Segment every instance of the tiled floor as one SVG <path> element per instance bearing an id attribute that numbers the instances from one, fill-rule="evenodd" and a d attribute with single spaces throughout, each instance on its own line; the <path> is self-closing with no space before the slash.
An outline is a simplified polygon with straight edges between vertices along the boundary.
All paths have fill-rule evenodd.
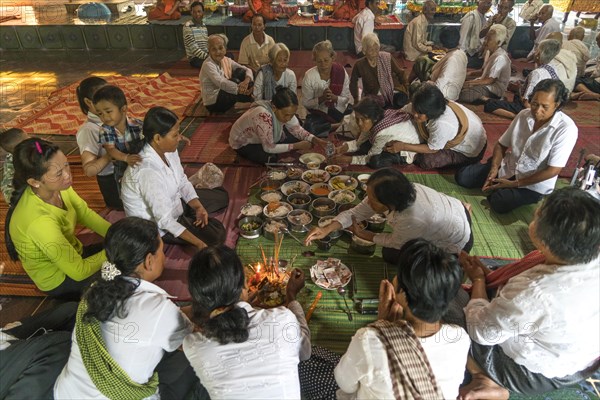
<path id="1" fill-rule="evenodd" d="M 139 74 L 158 74 L 164 72 L 170 64 L 184 57 L 183 51 L 105 51 L 99 52 L 77 51 L 40 51 L 38 52 L 0 52 L 0 126 L 28 110 L 35 102 L 45 99 L 53 90 L 79 81 L 96 72 L 110 73 L 126 75 Z M 36 310 L 51 307 L 56 301 L 34 298 L 0 297 L 0 326 L 28 315 Z M 61 145 L 66 149 L 73 148 L 74 136 L 60 136 Z M 4 252 L 3 237 L 0 244 Z M 4 160 L 4 155 L 0 153 L 0 159 Z"/>

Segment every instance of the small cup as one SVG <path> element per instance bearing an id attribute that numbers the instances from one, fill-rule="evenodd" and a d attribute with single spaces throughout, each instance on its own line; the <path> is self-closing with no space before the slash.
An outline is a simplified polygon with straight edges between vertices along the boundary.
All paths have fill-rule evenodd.
<path id="1" fill-rule="evenodd" d="M 330 236 L 328 235 L 321 239 L 317 239 L 316 241 L 318 249 L 322 250 L 323 251 L 329 251 L 333 244 L 333 242 Z"/>
<path id="2" fill-rule="evenodd" d="M 319 169 L 321 164 L 320 162 L 312 161 L 313 162 L 308 162 L 307 165 L 308 169 Z"/>

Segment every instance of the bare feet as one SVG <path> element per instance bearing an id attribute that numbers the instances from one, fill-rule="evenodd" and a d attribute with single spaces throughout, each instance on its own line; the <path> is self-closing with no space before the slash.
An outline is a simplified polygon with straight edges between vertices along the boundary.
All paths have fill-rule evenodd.
<path id="1" fill-rule="evenodd" d="M 479 399 L 494 400 L 506 400 L 509 398 L 509 394 L 508 390 L 503 388 L 482 373 L 473 374 L 472 380 L 469 384 L 460 388 L 458 399 L 463 400 L 475 400 Z"/>
<path id="2" fill-rule="evenodd" d="M 472 205 L 469 203 L 461 201 L 461 202 L 465 208 L 469 213 L 471 216 L 472 214 Z"/>

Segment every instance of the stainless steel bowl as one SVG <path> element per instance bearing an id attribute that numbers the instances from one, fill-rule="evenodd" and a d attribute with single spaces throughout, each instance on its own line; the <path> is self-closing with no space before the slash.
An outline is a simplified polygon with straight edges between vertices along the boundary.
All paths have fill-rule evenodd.
<path id="1" fill-rule="evenodd" d="M 305 4 L 299 4 L 299 6 L 301 13 L 314 13 L 315 10 L 313 5 L 312 3 L 309 3 Z"/>
<path id="2" fill-rule="evenodd" d="M 311 199 L 310 195 L 302 193 L 296 193 L 289 195 L 287 198 L 287 202 L 292 205 L 294 209 L 308 210 L 310 205 Z"/>
<path id="3" fill-rule="evenodd" d="M 335 213 L 336 204 L 333 200 L 326 198 L 316 198 L 311 204 L 311 210 L 312 214 L 316 217 L 322 217 L 331 215 Z M 319 206 L 319 209 L 315 208 Z"/>
<path id="4" fill-rule="evenodd" d="M 263 222 L 261 218 L 257 217 L 244 217 L 238 221 L 238 226 L 241 236 L 247 239 L 255 239 L 259 237 L 262 232 Z M 254 229 L 243 229 L 243 226 L 247 224 L 258 224 L 258 227 Z"/>
<path id="5" fill-rule="evenodd" d="M 373 232 L 382 232 L 385 228 L 386 223 L 386 219 L 384 215 L 382 214 L 376 214 L 367 220 L 368 226 L 367 224 L 367 229 Z"/>
<path id="6" fill-rule="evenodd" d="M 321 217 L 318 221 L 318 226 L 322 228 L 323 227 L 327 226 L 326 221 L 332 220 L 336 217 L 332 215 L 331 216 Z M 337 230 L 329 233 L 329 236 L 333 239 L 337 239 L 342 235 L 342 231 L 341 230 Z"/>
<path id="7" fill-rule="evenodd" d="M 352 236 L 351 248 L 356 252 L 360 254 L 373 255 L 375 251 L 376 245 L 374 242 L 367 241 L 362 239 L 355 235 Z"/>
<path id="8" fill-rule="evenodd" d="M 287 219 L 289 223 L 290 229 L 293 232 L 300 233 L 304 233 L 309 231 L 309 226 L 312 222 L 313 219 L 311 214 L 305 210 L 294 210 L 288 214 Z M 308 222 L 302 223 L 304 222 L 300 221 L 301 216 L 305 216 L 306 214 L 308 217 Z"/>
<path id="9" fill-rule="evenodd" d="M 263 236 L 267 239 L 274 241 L 274 232 L 272 232 L 268 230 L 269 226 L 275 223 L 279 224 L 283 224 L 287 229 L 289 225 L 286 220 L 275 220 L 269 219 L 264 223 L 263 228 Z M 281 237 L 281 234 L 279 234 L 278 237 Z"/>

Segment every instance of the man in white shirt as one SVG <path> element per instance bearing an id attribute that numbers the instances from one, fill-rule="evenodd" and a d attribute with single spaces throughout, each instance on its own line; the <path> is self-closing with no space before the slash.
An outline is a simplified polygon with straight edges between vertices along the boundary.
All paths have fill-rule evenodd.
<path id="1" fill-rule="evenodd" d="M 486 56 L 482 70 L 473 71 L 467 74 L 467 77 L 477 77 L 477 78 L 466 81 L 460 94 L 459 102 L 474 103 L 488 100 L 490 97 L 495 98 L 501 98 L 504 94 L 508 85 L 511 73 L 511 62 L 507 53 L 501 46 L 504 42 L 507 34 L 507 30 L 503 25 L 495 24 L 488 30 L 482 49 Z"/>
<path id="2" fill-rule="evenodd" d="M 455 176 L 456 182 L 461 186 L 469 188 L 481 187 L 483 192 L 493 192 L 487 196 L 492 211 L 499 213 L 507 213 L 523 205 L 534 204 L 554 190 L 558 175 L 566 164 L 578 138 L 578 129 L 573 120 L 559 109 L 568 101 L 568 92 L 560 80 L 547 79 L 540 82 L 534 89 L 531 96 L 531 108 L 522 110 L 516 117 L 495 145 L 493 155 L 486 164 L 474 164 L 459 169 Z"/>
<path id="3" fill-rule="evenodd" d="M 463 50 L 457 48 L 447 53 L 439 62 L 434 65 L 431 72 L 430 81 L 438 87 L 447 100 L 457 101 L 466 78 L 468 60 L 466 54 Z"/>
<path id="4" fill-rule="evenodd" d="M 460 38 L 459 47 L 466 52 L 469 59 L 468 68 L 481 68 L 483 61 L 480 57 L 479 51 L 481 46 L 480 33 L 481 29 L 486 25 L 486 19 L 485 15 L 491 7 L 491 0 L 479 0 L 477 9 L 473 10 L 468 13 L 461 19 Z"/>
<path id="5" fill-rule="evenodd" d="M 427 364 L 409 365 L 400 368 L 405 375 L 411 377 L 416 369 L 428 370 L 434 377 L 437 394 L 426 398 L 436 398 L 453 399 L 457 398 L 459 386 L 462 382 L 470 341 L 465 330 L 459 326 L 443 323 L 441 319 L 459 289 L 462 275 L 456 258 L 426 239 L 413 239 L 405 244 L 400 251 L 400 260 L 393 283 L 382 281 L 379 294 L 380 304 L 378 316 L 379 321 L 357 331 L 344 355 L 334 370 L 335 379 L 340 388 L 337 393 L 337 399 L 392 399 L 396 390 L 410 392 L 414 381 L 410 378 L 403 380 L 389 371 L 397 371 L 398 358 L 388 356 L 397 351 L 396 346 L 386 347 L 386 335 L 379 330 L 383 320 L 396 323 L 395 329 L 401 330 L 407 328 L 411 331 L 413 338 L 406 337 L 400 340 L 410 341 L 405 346 L 413 345 L 416 350 L 410 359 L 419 360 L 418 354 L 427 360 Z M 435 385 L 427 381 L 427 389 Z"/>
<path id="6" fill-rule="evenodd" d="M 500 4 L 498 5 L 497 14 L 490 18 L 484 27 L 480 32 L 479 37 L 484 38 L 492 25 L 495 24 L 500 24 L 506 27 L 507 31 L 506 38 L 504 42 L 501 46 L 506 51 L 516 29 L 516 23 L 513 19 L 508 16 L 513 9 L 514 5 L 514 0 L 501 0 Z"/>
<path id="7" fill-rule="evenodd" d="M 530 20 L 530 32 L 529 30 L 530 39 L 534 41 L 534 45 L 527 57 L 527 61 L 533 61 L 533 57 L 536 49 L 540 42 L 546 38 L 551 32 L 559 32 L 561 31 L 559 22 L 553 18 L 554 9 L 552 5 L 547 4 L 540 8 L 538 15 L 538 21 L 542 23 L 542 25 L 539 29 L 535 29 L 535 20 Z"/>
<path id="8" fill-rule="evenodd" d="M 252 18 L 252 32 L 244 38 L 240 46 L 240 51 L 238 61 L 239 64 L 249 67 L 256 74 L 262 65 L 268 64 L 270 60 L 268 55 L 270 50 L 275 44 L 275 40 L 264 32 L 265 27 L 264 18 L 261 14 L 255 14 Z"/>
<path id="9" fill-rule="evenodd" d="M 417 17 L 411 20 L 404 33 L 403 44 L 403 49 L 405 54 L 405 58 L 410 61 L 414 61 L 420 56 L 426 55 L 433 50 L 433 42 L 427 40 L 427 33 L 429 22 L 432 22 L 436 9 L 436 3 L 432 0 L 427 0 L 423 5 L 422 13 Z"/>
<path id="10" fill-rule="evenodd" d="M 473 341 L 467 368 L 472 376 L 472 382 L 460 389 L 461 399 L 509 399 L 509 390 L 527 396 L 548 392 L 583 381 L 599 368 L 600 340 L 599 308 L 600 302 L 600 279 L 598 266 L 600 261 L 600 203 L 588 193 L 575 188 L 565 188 L 552 193 L 537 210 L 529 227 L 529 237 L 542 259 L 537 264 L 507 280 L 493 299 L 488 298 L 486 291 L 488 271 L 476 257 L 461 255 L 461 263 L 472 284 L 471 299 L 464 309 L 469 335 Z"/>
<path id="11" fill-rule="evenodd" d="M 568 37 L 568 41 L 562 43 L 562 49 L 568 50 L 574 53 L 576 57 L 577 71 L 577 78 L 584 76 L 586 65 L 590 57 L 590 53 L 588 48 L 583 41 L 585 34 L 585 30 L 582 26 L 577 26 L 570 31 Z"/>
<path id="12" fill-rule="evenodd" d="M 355 51 L 359 58 L 364 56 L 362 46 L 362 39 L 366 34 L 374 32 L 375 21 L 375 17 L 379 12 L 377 0 L 366 0 L 365 4 L 365 8 L 352 19 L 354 26 L 354 37 Z"/>

